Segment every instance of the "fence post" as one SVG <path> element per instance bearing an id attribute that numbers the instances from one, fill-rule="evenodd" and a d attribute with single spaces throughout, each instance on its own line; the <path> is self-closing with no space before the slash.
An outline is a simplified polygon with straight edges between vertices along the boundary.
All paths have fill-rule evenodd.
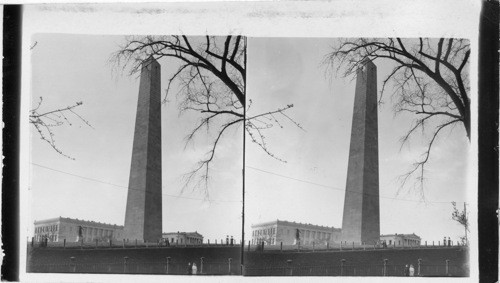
<path id="1" fill-rule="evenodd" d="M 388 259 L 384 259 L 383 262 L 384 262 L 383 265 L 383 276 L 386 276 L 387 265 Z"/>
<path id="2" fill-rule="evenodd" d="M 203 274 L 203 267 L 204 257 L 201 257 L 200 260 L 200 274 Z"/>
<path id="3" fill-rule="evenodd" d="M 284 243 L 280 242 L 280 250 L 282 253 L 283 249 L 283 244 Z"/>
<path id="4" fill-rule="evenodd" d="M 450 260 L 447 259 L 446 262 L 446 276 L 449 276 L 449 264 Z"/>
<path id="5" fill-rule="evenodd" d="M 229 258 L 228 261 L 228 274 L 231 275 L 231 264 L 232 258 Z"/>
<path id="6" fill-rule="evenodd" d="M 340 276 L 343 276 L 343 272 L 344 266 L 346 260 L 345 259 L 341 259 L 340 270 Z"/>
<path id="7" fill-rule="evenodd" d="M 417 275 L 420 276 L 421 276 L 421 265 L 422 259 L 419 258 L 418 261 L 418 270 Z"/>
<path id="8" fill-rule="evenodd" d="M 71 272 L 74 272 L 72 273 L 76 272 L 76 270 L 75 257 L 70 257 L 70 260 Z"/>
<path id="9" fill-rule="evenodd" d="M 288 261 L 287 259 L 287 266 L 289 270 L 289 276 L 292 276 L 293 274 L 293 270 L 291 266 L 292 262 L 293 261 L 289 259 Z"/>
<path id="10" fill-rule="evenodd" d="M 124 260 L 123 273 L 126 273 L 127 268 L 127 264 L 128 258 L 126 255 L 124 258 Z"/>
<path id="11" fill-rule="evenodd" d="M 63 239 L 63 248 L 65 248 L 66 244 L 66 239 Z"/>
<path id="12" fill-rule="evenodd" d="M 169 265 L 171 257 L 170 259 L 170 257 L 166 257 L 166 274 L 169 274 Z"/>

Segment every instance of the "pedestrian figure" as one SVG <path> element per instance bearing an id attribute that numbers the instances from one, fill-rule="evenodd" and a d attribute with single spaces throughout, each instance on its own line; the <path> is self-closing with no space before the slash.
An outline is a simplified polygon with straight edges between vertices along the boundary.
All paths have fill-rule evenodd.
<path id="1" fill-rule="evenodd" d="M 234 241 L 233 236 L 231 236 L 230 241 L 230 245 L 233 246 L 234 245 Z"/>
<path id="2" fill-rule="evenodd" d="M 446 235 L 443 240 L 443 245 L 446 246 Z"/>
<path id="3" fill-rule="evenodd" d="M 452 246 L 451 245 L 451 240 L 449 236 L 448 238 L 448 247 Z"/>
<path id="4" fill-rule="evenodd" d="M 404 276 L 409 276 L 409 268 L 408 264 L 406 264 L 404 270 Z"/>
<path id="5" fill-rule="evenodd" d="M 192 273 L 193 275 L 197 275 L 197 268 L 196 263 L 193 263 L 192 268 Z"/>
<path id="6" fill-rule="evenodd" d="M 413 265 L 411 264 L 410 263 L 409 272 L 409 276 L 414 276 L 415 270 Z"/>
<path id="7" fill-rule="evenodd" d="M 295 238 L 294 245 L 299 245 L 300 241 L 300 230 L 298 229 L 296 229 L 296 233 Z"/>
<path id="8" fill-rule="evenodd" d="M 188 263 L 187 274 L 190 275 L 192 274 L 192 266 L 190 262 Z"/>
<path id="9" fill-rule="evenodd" d="M 226 245 L 229 245 L 229 237 L 230 236 L 226 235 Z"/>
<path id="10" fill-rule="evenodd" d="M 169 239 L 167 238 L 165 243 L 168 248 L 170 246 Z"/>

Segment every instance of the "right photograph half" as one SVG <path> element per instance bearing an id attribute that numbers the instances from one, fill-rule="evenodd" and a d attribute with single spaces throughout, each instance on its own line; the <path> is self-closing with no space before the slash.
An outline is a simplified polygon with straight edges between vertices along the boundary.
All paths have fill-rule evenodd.
<path id="1" fill-rule="evenodd" d="M 476 245 L 474 237 L 469 237 L 469 198 L 475 190 L 471 167 L 471 117 L 469 68 L 470 40 L 459 38 L 248 38 L 245 140 L 245 209 L 244 276 L 372 276 L 469 277 L 469 245 Z"/>

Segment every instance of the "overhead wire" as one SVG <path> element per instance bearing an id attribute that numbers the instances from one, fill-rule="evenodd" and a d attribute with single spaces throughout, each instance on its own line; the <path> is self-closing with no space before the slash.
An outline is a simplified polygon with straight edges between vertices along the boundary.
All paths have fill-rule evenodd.
<path id="1" fill-rule="evenodd" d="M 390 199 L 398 201 L 402 201 L 422 203 L 422 202 L 427 203 L 444 203 L 449 204 L 453 201 L 432 201 L 424 200 L 426 201 L 408 199 L 404 199 L 393 197 L 379 195 L 362 192 L 353 191 L 340 188 L 328 185 L 321 184 L 309 181 L 288 176 L 269 171 L 258 168 L 252 166 L 246 165 L 245 167 L 249 168 L 253 170 L 272 175 L 304 183 L 329 189 L 334 190 L 345 192 L 349 192 L 368 195 L 377 196 L 381 198 Z M 457 203 L 462 203 L 465 201 L 454 201 Z"/>
<path id="2" fill-rule="evenodd" d="M 131 188 L 127 186 L 120 185 L 105 181 L 76 174 L 57 169 L 46 166 L 31 162 L 31 164 L 45 169 L 60 173 L 79 178 L 86 180 L 95 182 L 112 186 L 120 188 L 124 188 L 129 190 L 144 191 L 139 189 Z M 210 199 L 196 198 L 184 196 L 163 193 L 161 194 L 170 197 L 185 199 L 196 200 L 224 203 L 240 203 L 243 201 L 231 200 L 218 200 Z M 147 191 L 146 191 L 146 193 L 152 193 Z M 166 188 L 163 185 L 162 188 Z"/>

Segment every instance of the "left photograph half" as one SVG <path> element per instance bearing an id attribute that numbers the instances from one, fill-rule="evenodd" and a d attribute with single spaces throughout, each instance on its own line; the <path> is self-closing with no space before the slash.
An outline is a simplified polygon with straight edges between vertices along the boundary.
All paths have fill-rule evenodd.
<path id="1" fill-rule="evenodd" d="M 27 272 L 44 273 L 170 274 L 175 275 L 241 275 L 242 218 L 243 206 L 243 139 L 244 131 L 246 38 L 241 36 L 116 36 L 61 34 L 35 34 L 30 48 L 31 62 L 30 155 L 29 207 L 31 220 L 27 228 Z"/>

